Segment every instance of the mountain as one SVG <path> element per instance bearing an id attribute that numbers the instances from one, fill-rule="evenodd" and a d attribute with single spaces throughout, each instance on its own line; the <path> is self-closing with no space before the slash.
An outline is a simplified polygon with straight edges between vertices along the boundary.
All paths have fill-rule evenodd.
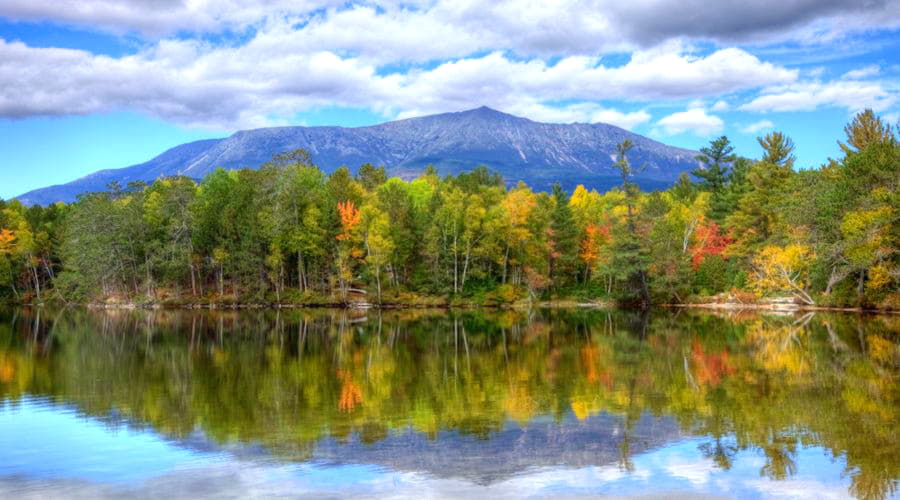
<path id="1" fill-rule="evenodd" d="M 483 164 L 500 173 L 509 183 L 524 181 L 536 189 L 544 190 L 558 180 L 570 191 L 578 183 L 604 191 L 619 183 L 618 173 L 613 167 L 616 145 L 628 138 L 635 144 L 630 156 L 633 165 L 644 167 L 634 179 L 645 189 L 665 188 L 682 173 L 696 167 L 696 152 L 669 146 L 609 124 L 557 124 L 541 123 L 483 107 L 471 110 L 400 120 L 372 126 L 350 128 L 330 126 L 310 127 L 278 127 L 239 131 L 227 138 L 198 141 L 175 147 L 145 163 L 120 169 L 102 170 L 72 182 L 31 191 L 18 197 L 24 204 L 46 204 L 58 201 L 73 201 L 78 194 L 103 190 L 111 182 L 152 181 L 161 176 L 185 175 L 199 180 L 217 168 L 256 168 L 277 153 L 303 148 L 310 152 L 315 163 L 327 173 L 342 165 L 355 169 L 365 162 L 386 166 L 389 174 L 411 179 L 428 164 L 434 164 L 442 174 L 457 173 Z"/>

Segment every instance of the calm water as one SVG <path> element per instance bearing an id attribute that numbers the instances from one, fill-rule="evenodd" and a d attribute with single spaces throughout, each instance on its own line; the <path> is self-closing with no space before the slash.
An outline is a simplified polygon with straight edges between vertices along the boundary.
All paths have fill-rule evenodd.
<path id="1" fill-rule="evenodd" d="M 352 313 L 340 311 L 224 312 L 161 312 L 0 309 L 0 498 L 107 497 L 477 497 L 490 498 L 612 496 L 782 498 L 897 498 L 900 469 L 900 316 L 779 315 L 775 316 L 661 312 L 647 316 L 601 311 L 477 312 L 455 313 L 416 311 Z"/>

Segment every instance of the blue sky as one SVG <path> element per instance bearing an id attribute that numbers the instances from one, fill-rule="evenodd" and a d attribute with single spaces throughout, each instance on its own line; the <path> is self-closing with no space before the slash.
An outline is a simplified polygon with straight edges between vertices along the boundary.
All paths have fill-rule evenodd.
<path id="1" fill-rule="evenodd" d="M 6 0 L 0 4 L 0 197 L 8 198 L 39 187 L 66 182 L 102 168 L 122 167 L 146 160 L 168 148 L 191 140 L 226 136 L 241 129 L 284 124 L 358 126 L 419 115 L 487 106 L 543 122 L 609 122 L 673 145 L 697 148 L 719 135 L 727 134 L 742 155 L 757 157 L 756 136 L 775 129 L 786 132 L 797 144 L 798 167 L 815 167 L 839 153 L 836 143 L 853 113 L 869 106 L 894 124 L 900 116 L 900 0 L 720 1 L 711 6 L 701 1 L 520 0 L 307 1 L 303 0 L 61 0 L 57 1 Z"/>

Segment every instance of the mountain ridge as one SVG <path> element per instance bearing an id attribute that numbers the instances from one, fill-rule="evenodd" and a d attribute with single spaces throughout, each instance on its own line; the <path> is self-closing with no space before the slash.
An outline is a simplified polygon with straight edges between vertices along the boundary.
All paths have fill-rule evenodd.
<path id="1" fill-rule="evenodd" d="M 310 127 L 296 126 L 272 127 L 238 131 L 226 138 L 196 141 L 176 146 L 143 163 L 118 169 L 103 169 L 71 182 L 29 191 L 16 198 L 28 205 L 75 201 L 78 194 L 103 190 L 111 182 L 151 181 L 163 176 L 183 175 L 199 180 L 217 168 L 257 168 L 277 153 L 301 148 L 309 151 L 315 163 L 327 173 L 345 165 L 354 169 L 365 163 L 385 166 L 389 174 L 407 178 L 415 177 L 427 164 L 433 164 L 443 174 L 456 174 L 483 164 L 498 172 L 510 183 L 522 181 L 541 191 L 559 180 L 568 190 L 579 184 L 604 190 L 618 183 L 618 173 L 613 167 L 616 145 L 626 139 L 631 139 L 635 146 L 630 155 L 632 163 L 646 167 L 634 179 L 645 189 L 662 188 L 672 183 L 681 173 L 696 167 L 695 151 L 674 147 L 606 123 L 557 124 L 538 122 L 483 106 L 475 109 L 410 118 L 361 127 L 319 126 Z"/>

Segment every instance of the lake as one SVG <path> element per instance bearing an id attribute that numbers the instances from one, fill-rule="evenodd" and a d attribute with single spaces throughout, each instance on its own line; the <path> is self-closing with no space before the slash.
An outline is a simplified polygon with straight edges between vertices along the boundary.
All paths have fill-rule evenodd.
<path id="1" fill-rule="evenodd" d="M 774 315 L 661 310 L 646 314 L 599 310 L 459 311 L 394 310 L 148 311 L 65 309 L 0 309 L 0 498 L 403 497 L 476 497 L 487 498 L 623 496 L 681 498 L 897 498 L 900 460 L 900 316 L 813 314 Z"/>

